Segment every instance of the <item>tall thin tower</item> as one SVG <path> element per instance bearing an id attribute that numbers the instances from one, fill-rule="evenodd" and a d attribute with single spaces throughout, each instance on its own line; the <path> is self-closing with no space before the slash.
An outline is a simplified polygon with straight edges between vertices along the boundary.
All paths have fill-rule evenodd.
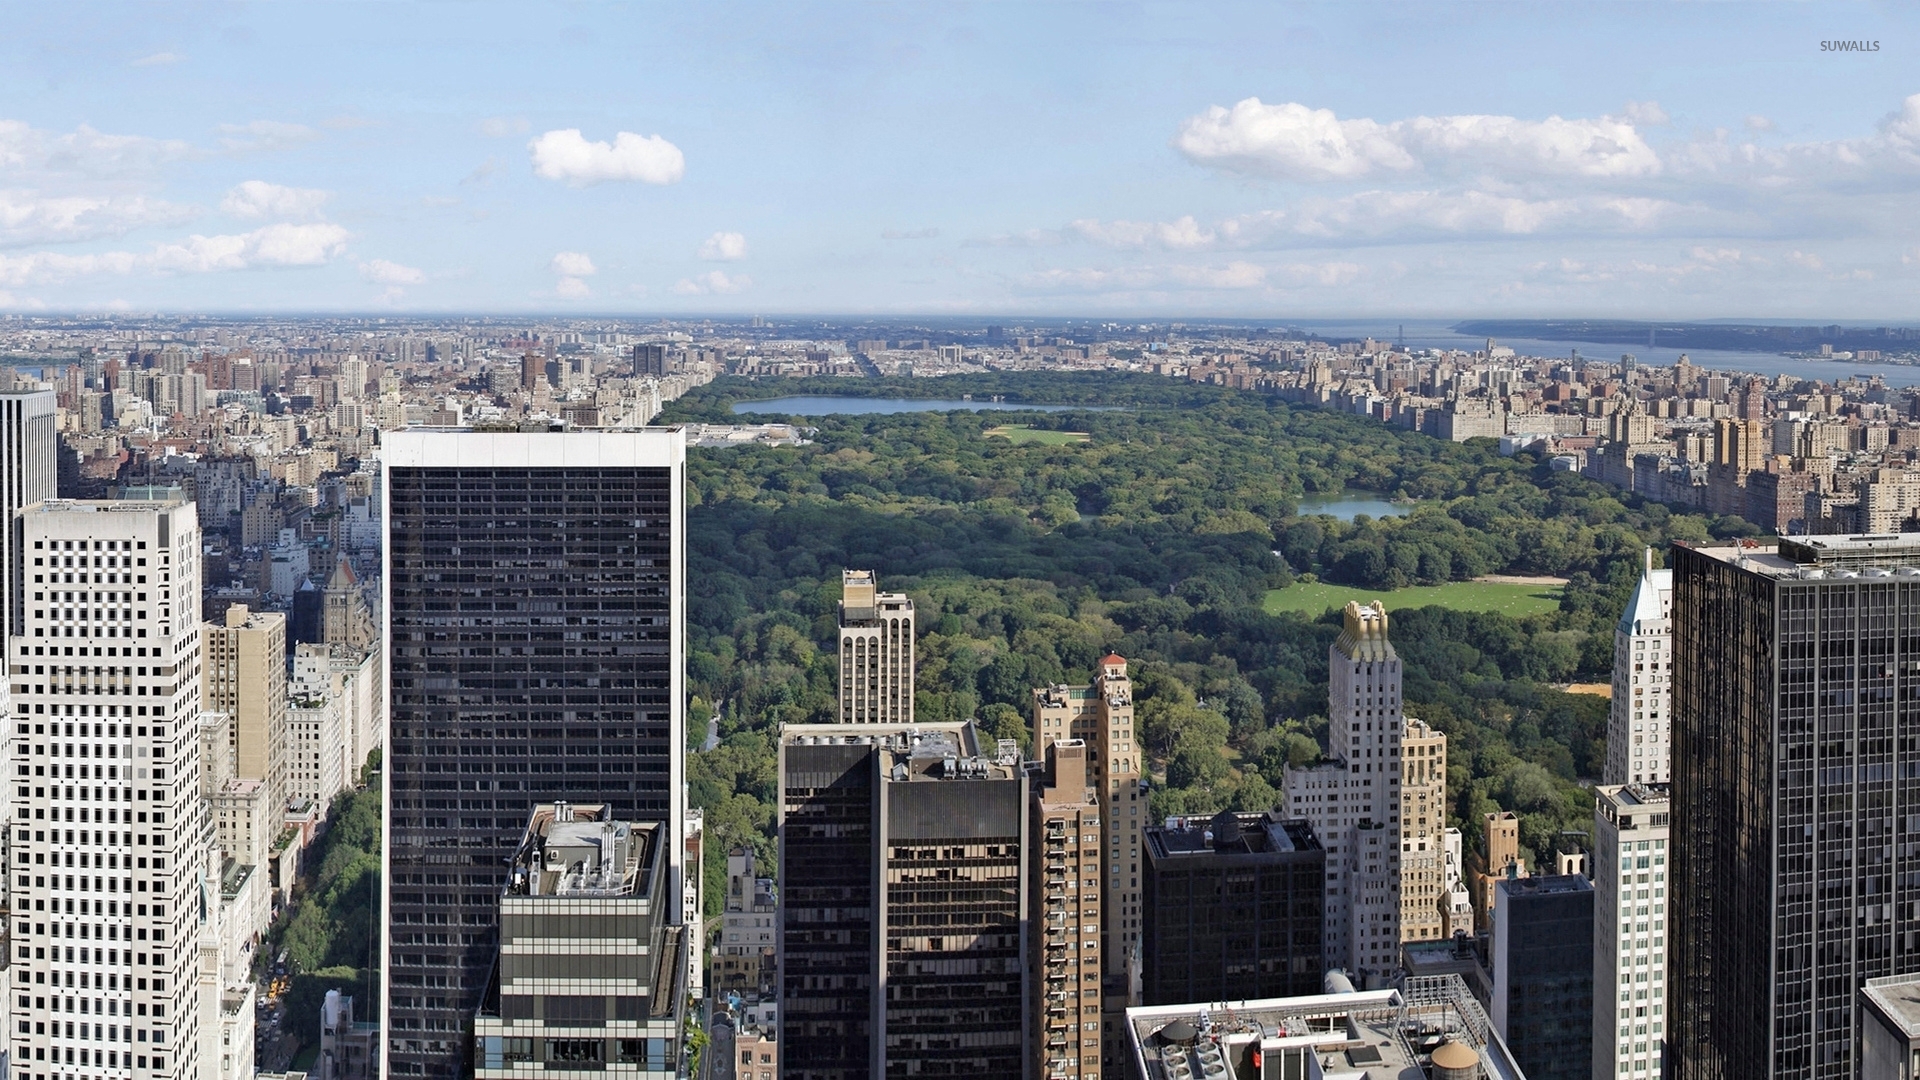
<path id="1" fill-rule="evenodd" d="M 390 737 L 385 773 L 387 820 L 382 1070 L 386 1075 L 452 1078 L 473 1075 L 467 1031 L 496 956 L 498 900 L 508 862 L 536 805 L 590 798 L 608 805 L 613 820 L 667 823 L 670 838 L 684 833 L 684 432 L 673 428 L 549 433 L 397 432 L 387 436 L 385 589 Z M 682 847 L 675 842 L 662 856 L 669 897 L 683 889 Z"/>
<path id="2" fill-rule="evenodd" d="M 1342 632 L 1329 650 L 1329 762 L 1286 772 L 1287 804 L 1292 815 L 1309 819 L 1327 852 L 1325 949 L 1327 965 L 1383 975 L 1398 968 L 1401 935 L 1402 747 L 1407 725 L 1401 710 L 1402 665 L 1388 637 L 1388 616 L 1383 604 L 1346 604 Z"/>
<path id="3" fill-rule="evenodd" d="M 843 598 L 839 608 L 839 721 L 845 723 L 912 723 L 914 714 L 916 628 L 913 601 L 904 594 L 879 592 L 876 573 L 865 570 L 843 571 Z"/>
<path id="4" fill-rule="evenodd" d="M 1609 785 L 1664 783 L 1669 779 L 1672 730 L 1672 570 L 1653 568 L 1651 549 L 1647 549 L 1642 577 L 1615 628 L 1612 689 L 1604 780 Z"/>

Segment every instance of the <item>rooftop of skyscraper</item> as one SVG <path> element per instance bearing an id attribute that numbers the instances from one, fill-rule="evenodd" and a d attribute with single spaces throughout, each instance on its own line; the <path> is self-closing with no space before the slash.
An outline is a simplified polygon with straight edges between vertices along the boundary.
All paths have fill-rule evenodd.
<path id="1" fill-rule="evenodd" d="M 1697 553 L 1767 577 L 1808 579 L 1861 577 L 1920 577 L 1920 533 L 1888 533 L 1782 538 L 1777 545 L 1745 541 L 1728 545 L 1694 548 Z"/>
<path id="2" fill-rule="evenodd" d="M 1129 1008 L 1125 1014 L 1136 1074 L 1150 1080 L 1209 1080 L 1240 1075 L 1266 1075 L 1343 1077 L 1425 1075 L 1432 1066 L 1457 1069 L 1479 1066 L 1478 1075 L 1494 1080 L 1524 1080 L 1524 1075 L 1460 976 L 1409 977 L 1399 989 L 1337 992 L 1289 998 Z M 1344 977 L 1328 977 L 1330 986 L 1344 988 Z"/>
<path id="3" fill-rule="evenodd" d="M 1020 775 L 1021 757 L 1017 742 L 998 739 L 990 751 L 982 746 L 976 729 L 969 723 L 934 725 L 841 724 L 823 725 L 786 725 L 782 730 L 783 742 L 789 745 L 818 746 L 873 746 L 880 754 L 888 777 L 895 782 L 989 779 L 1011 779 Z"/>

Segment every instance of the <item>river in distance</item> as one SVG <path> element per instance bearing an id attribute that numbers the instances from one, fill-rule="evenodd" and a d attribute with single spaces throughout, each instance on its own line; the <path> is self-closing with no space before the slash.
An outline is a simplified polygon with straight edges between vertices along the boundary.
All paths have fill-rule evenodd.
<path id="1" fill-rule="evenodd" d="M 1770 377 L 1781 375 L 1834 382 L 1853 376 L 1864 378 L 1878 375 L 1891 387 L 1920 386 L 1920 366 L 1840 361 L 1809 361 L 1767 352 L 1701 349 L 1572 341 L 1550 341 L 1520 338 L 1496 338 L 1497 344 L 1508 346 L 1521 355 L 1543 357 L 1569 357 L 1574 349 L 1585 360 L 1617 362 L 1622 354 L 1632 354 L 1643 367 L 1671 367 L 1684 352 L 1695 366 L 1712 370 L 1758 374 Z M 1404 342 L 1411 348 L 1478 350 L 1485 347 L 1487 338 L 1463 334 L 1449 328 L 1455 320 L 1382 320 L 1303 321 L 1297 326 L 1329 338 L 1347 339 L 1370 336 L 1382 341 L 1395 341 L 1404 325 Z"/>

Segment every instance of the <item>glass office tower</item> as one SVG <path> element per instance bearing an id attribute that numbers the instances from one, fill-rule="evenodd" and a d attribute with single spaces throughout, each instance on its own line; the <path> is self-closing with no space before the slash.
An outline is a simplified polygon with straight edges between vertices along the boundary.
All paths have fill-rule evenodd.
<path id="1" fill-rule="evenodd" d="M 684 435 L 678 428 L 525 433 L 446 430 L 393 432 L 385 440 L 386 604 L 389 703 L 383 1035 L 388 1076 L 470 1077 L 472 1020 L 496 954 L 498 895 L 534 806 L 581 798 L 604 803 L 615 820 L 669 823 L 669 837 L 683 832 Z M 680 844 L 666 850 L 669 896 L 683 888 Z"/>

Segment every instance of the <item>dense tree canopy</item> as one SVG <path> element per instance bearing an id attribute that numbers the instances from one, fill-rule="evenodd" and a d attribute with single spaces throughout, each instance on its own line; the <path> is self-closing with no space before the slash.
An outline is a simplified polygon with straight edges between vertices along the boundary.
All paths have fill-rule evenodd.
<path id="1" fill-rule="evenodd" d="M 1153 766 L 1155 814 L 1274 807 L 1285 764 L 1312 761 L 1324 741 L 1327 648 L 1338 630 L 1337 616 L 1266 615 L 1264 593 L 1303 578 L 1377 589 L 1502 573 L 1569 576 L 1560 611 L 1524 619 L 1432 609 L 1396 612 L 1393 637 L 1407 665 L 1406 708 L 1449 734 L 1451 817 L 1477 845 L 1479 814 L 1499 806 L 1523 814 L 1523 843 L 1544 859 L 1562 830 L 1590 828 L 1591 798 L 1577 782 L 1597 776 L 1604 755 L 1605 701 L 1553 690 L 1573 678 L 1606 678 L 1613 625 L 1637 577 L 1644 547 L 1750 532 L 1745 522 L 1688 515 L 1547 467 L 1531 455 L 1502 458 L 1489 440 L 1451 444 L 1344 414 L 1289 405 L 1246 392 L 1129 375 L 1003 375 L 939 380 L 718 381 L 675 402 L 664 419 L 734 422 L 733 402 L 793 392 L 880 396 L 1006 395 L 1007 400 L 1111 407 L 1055 413 L 908 413 L 796 419 L 819 428 L 810 446 L 689 452 L 690 736 L 697 746 L 709 717 L 718 718 L 719 746 L 693 757 L 688 776 L 717 850 L 748 841 L 769 853 L 777 784 L 773 750 L 779 724 L 833 719 L 835 614 L 841 568 L 872 569 L 915 600 L 920 629 L 917 712 L 925 720 L 975 718 L 997 735 L 1025 740 L 1031 688 L 1055 681 L 1087 681 L 1098 657 L 1113 649 L 1134 661 L 1140 735 Z M 1408 516 L 1348 521 L 1297 514 L 1302 496 L 1352 488 L 1419 503 Z M 1089 433 L 1089 441 L 1056 447 L 985 437 L 985 428 L 1006 422 Z"/>

